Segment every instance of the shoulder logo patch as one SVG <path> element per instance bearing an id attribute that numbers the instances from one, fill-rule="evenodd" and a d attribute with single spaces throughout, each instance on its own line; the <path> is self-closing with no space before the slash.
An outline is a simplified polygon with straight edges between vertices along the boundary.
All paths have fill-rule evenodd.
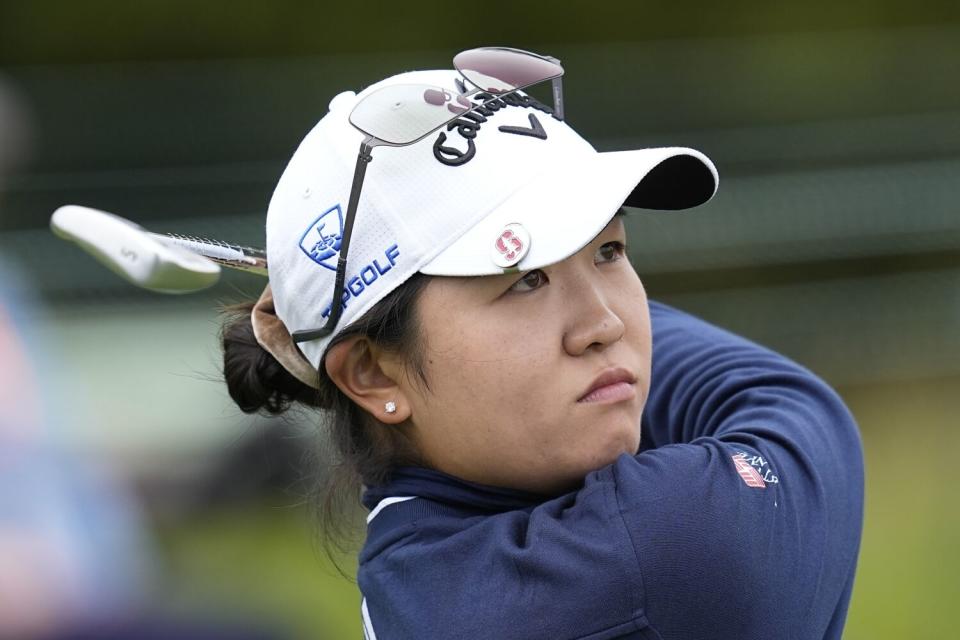
<path id="1" fill-rule="evenodd" d="M 753 488 L 765 488 L 765 484 L 763 479 L 757 471 L 747 462 L 745 453 L 739 453 L 732 456 L 737 472 L 746 485 Z"/>
<path id="2" fill-rule="evenodd" d="M 747 486 L 753 488 L 765 488 L 769 484 L 779 484 L 779 477 L 773 473 L 768 463 L 762 456 L 756 455 L 751 455 L 742 451 L 738 451 L 731 456 L 736 470 L 738 474 Z"/>

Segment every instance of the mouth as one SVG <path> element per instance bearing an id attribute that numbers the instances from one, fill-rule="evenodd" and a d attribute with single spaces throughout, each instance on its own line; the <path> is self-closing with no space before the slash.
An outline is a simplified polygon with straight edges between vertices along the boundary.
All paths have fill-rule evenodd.
<path id="1" fill-rule="evenodd" d="M 594 379 L 589 388 L 578 398 L 577 403 L 598 402 L 606 403 L 611 402 L 618 402 L 631 399 L 636 396 L 636 376 L 628 370 L 622 367 L 612 367 L 604 370 Z"/>

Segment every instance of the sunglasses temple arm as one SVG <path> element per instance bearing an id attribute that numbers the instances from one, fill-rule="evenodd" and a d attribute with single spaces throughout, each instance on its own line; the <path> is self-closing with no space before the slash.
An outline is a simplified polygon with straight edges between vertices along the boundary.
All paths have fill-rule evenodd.
<path id="1" fill-rule="evenodd" d="M 343 307 L 342 303 L 348 251 L 360 195 L 367 166 L 372 159 L 371 153 L 373 138 L 368 136 L 361 144 L 357 159 L 346 215 L 344 220 L 335 283 L 329 316 L 324 326 L 318 329 L 294 331 L 292 337 L 295 344 L 327 336 L 333 332 L 342 314 Z"/>
<path id="2" fill-rule="evenodd" d="M 557 120 L 564 121 L 564 116 L 563 91 L 562 84 L 562 67 L 560 59 L 550 56 L 543 56 L 544 59 L 555 64 L 561 68 L 561 75 L 552 79 L 552 90 L 554 106 L 554 116 Z"/>
<path id="3" fill-rule="evenodd" d="M 552 79 L 552 88 L 554 107 L 554 116 L 557 120 L 562 121 L 564 120 L 564 112 L 562 80 L 562 76 L 557 77 Z"/>

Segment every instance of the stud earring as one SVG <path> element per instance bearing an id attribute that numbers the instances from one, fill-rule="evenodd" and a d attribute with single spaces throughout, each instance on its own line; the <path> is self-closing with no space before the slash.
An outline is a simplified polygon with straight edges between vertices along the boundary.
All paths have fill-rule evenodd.
<path id="1" fill-rule="evenodd" d="M 396 412 L 396 405 L 393 401 L 389 401 L 385 403 L 385 412 L 389 414 L 392 414 Z"/>

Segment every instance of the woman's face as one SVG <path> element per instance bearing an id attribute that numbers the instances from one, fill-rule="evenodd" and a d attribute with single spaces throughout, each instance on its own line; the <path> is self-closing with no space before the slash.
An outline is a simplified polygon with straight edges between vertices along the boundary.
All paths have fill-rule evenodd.
<path id="1" fill-rule="evenodd" d="M 585 248 L 560 263 L 525 273 L 469 278 L 433 277 L 420 298 L 418 310 L 425 345 L 423 362 L 429 389 L 402 380 L 401 385 L 412 410 L 412 439 L 430 466 L 470 481 L 552 494 L 575 488 L 587 473 L 614 461 L 620 453 L 636 453 L 640 440 L 640 419 L 649 388 L 651 357 L 651 334 L 646 292 L 625 254 L 625 233 L 622 218 L 618 216 Z"/>

